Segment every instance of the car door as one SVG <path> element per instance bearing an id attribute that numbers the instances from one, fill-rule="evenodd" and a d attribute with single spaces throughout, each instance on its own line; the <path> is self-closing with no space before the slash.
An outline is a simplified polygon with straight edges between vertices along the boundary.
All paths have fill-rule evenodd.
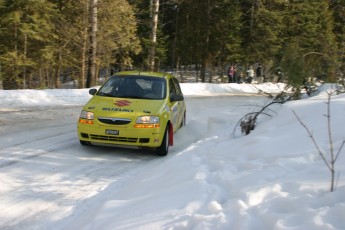
<path id="1" fill-rule="evenodd" d="M 175 101 L 171 102 L 170 100 L 170 105 L 171 121 L 173 124 L 174 131 L 176 131 L 180 126 L 183 119 L 184 113 L 184 101 Z M 178 83 L 176 79 L 172 78 L 169 81 L 169 92 L 170 98 L 175 95 L 181 95 L 182 97 L 182 92 Z"/>

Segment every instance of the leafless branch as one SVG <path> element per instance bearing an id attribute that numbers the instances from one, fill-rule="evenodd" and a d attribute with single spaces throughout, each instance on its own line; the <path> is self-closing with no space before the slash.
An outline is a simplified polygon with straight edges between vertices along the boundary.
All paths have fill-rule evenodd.
<path id="1" fill-rule="evenodd" d="M 319 154 L 328 168 L 330 171 L 331 169 L 330 163 L 327 160 L 323 153 L 319 147 L 312 133 L 309 129 L 303 122 L 294 110 L 292 111 L 299 122 L 305 129 L 309 135 L 309 136 L 311 139 Z"/>
<path id="2" fill-rule="evenodd" d="M 344 142 L 342 142 L 340 147 L 339 148 L 337 153 L 334 159 L 334 161 L 335 163 L 338 158 L 340 154 L 340 151 L 341 153 L 343 146 L 344 148 L 345 140 L 342 141 Z"/>
<path id="3" fill-rule="evenodd" d="M 259 111 L 255 112 L 252 112 L 245 115 L 241 118 L 235 126 L 233 131 L 233 135 L 234 135 L 236 130 L 240 125 L 241 129 L 241 132 L 246 135 L 248 135 L 251 131 L 255 129 L 256 124 L 258 116 L 260 115 L 264 115 L 271 116 L 266 112 L 267 110 L 271 111 L 268 107 L 274 104 L 282 104 L 290 100 L 294 96 L 287 96 L 286 92 L 281 92 L 280 94 L 275 96 L 273 100 L 269 103 L 265 105 L 260 107 Z"/>
<path id="4" fill-rule="evenodd" d="M 328 134 L 329 144 L 329 154 L 330 158 L 328 161 L 324 154 L 320 149 L 314 137 L 311 132 L 308 128 L 302 121 L 296 113 L 297 112 L 293 111 L 294 114 L 300 123 L 305 129 L 309 135 L 313 142 L 319 154 L 323 160 L 327 167 L 331 172 L 331 186 L 330 191 L 332 192 L 334 191 L 335 181 L 335 164 L 345 143 L 344 139 L 340 146 L 335 156 L 334 153 L 334 147 L 332 134 L 331 121 L 331 97 L 336 91 L 332 89 L 328 92 L 327 93 L 327 103 L 326 101 L 327 109 L 327 113 L 328 114 L 324 115 L 327 119 Z"/>

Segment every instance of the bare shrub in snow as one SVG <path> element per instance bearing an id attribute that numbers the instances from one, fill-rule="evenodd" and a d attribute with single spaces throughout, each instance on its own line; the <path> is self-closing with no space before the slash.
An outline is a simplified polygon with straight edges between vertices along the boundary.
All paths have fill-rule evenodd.
<path id="1" fill-rule="evenodd" d="M 272 96 L 274 95 L 267 93 L 263 92 L 268 95 L 268 98 L 272 98 L 272 100 L 268 103 L 260 108 L 259 110 L 254 112 L 248 113 L 241 118 L 235 126 L 233 133 L 234 134 L 236 130 L 237 130 L 239 126 L 241 130 L 241 133 L 246 135 L 250 134 L 251 131 L 255 129 L 258 117 L 261 115 L 271 116 L 268 112 L 270 106 L 274 104 L 282 104 L 294 98 L 294 94 L 290 95 L 289 95 L 284 91 L 283 91 L 275 96 Z"/>
<path id="2" fill-rule="evenodd" d="M 312 132 L 311 131 L 300 118 L 294 110 L 293 112 L 294 114 L 300 123 L 304 128 L 307 132 L 313 143 L 318 153 L 331 173 L 331 184 L 330 191 L 332 192 L 334 191 L 335 183 L 335 164 L 340 154 L 345 143 L 345 140 L 342 141 L 338 150 L 336 151 L 335 152 L 332 135 L 331 120 L 331 110 L 330 112 L 331 96 L 337 91 L 332 90 L 328 92 L 327 93 L 327 114 L 325 115 L 327 119 L 327 128 L 329 140 L 329 150 L 328 154 L 321 150 Z"/>

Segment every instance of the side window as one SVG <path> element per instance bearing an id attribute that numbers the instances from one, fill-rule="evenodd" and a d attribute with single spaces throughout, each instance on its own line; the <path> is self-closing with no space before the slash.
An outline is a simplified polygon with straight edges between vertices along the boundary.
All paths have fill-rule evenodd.
<path id="1" fill-rule="evenodd" d="M 151 88 L 149 90 L 150 94 L 149 92 L 150 97 L 150 99 L 152 95 L 154 97 L 151 99 L 162 99 L 166 97 L 166 81 L 164 80 L 152 80 L 151 83 Z"/>
<path id="2" fill-rule="evenodd" d="M 122 84 L 122 78 L 112 77 L 98 90 L 99 94 L 108 94 L 115 93 L 115 91 L 117 91 L 119 86 Z"/>
<path id="3" fill-rule="evenodd" d="M 172 95 L 176 95 L 177 93 L 177 91 L 175 85 L 172 78 L 171 80 L 170 78 L 169 83 L 169 95 L 171 96 Z"/>
<path id="4" fill-rule="evenodd" d="M 179 84 L 178 80 L 174 78 L 173 81 L 175 85 L 176 91 L 177 94 L 182 95 L 182 91 Z"/>

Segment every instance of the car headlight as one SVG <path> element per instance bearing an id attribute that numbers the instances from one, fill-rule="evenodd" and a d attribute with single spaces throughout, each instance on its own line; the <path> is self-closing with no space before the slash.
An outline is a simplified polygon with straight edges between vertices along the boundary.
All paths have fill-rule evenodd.
<path id="1" fill-rule="evenodd" d="M 140 116 L 142 117 L 138 117 L 136 121 L 137 124 L 155 124 L 160 123 L 160 118 L 157 116 Z"/>
<path id="2" fill-rule="evenodd" d="M 141 116 L 137 118 L 136 123 L 134 126 L 136 128 L 156 128 L 160 127 L 160 118 L 157 116 Z"/>
<path id="3" fill-rule="evenodd" d="M 94 113 L 87 111 L 83 110 L 81 113 L 79 118 L 84 119 L 93 120 L 94 118 Z"/>
<path id="4" fill-rule="evenodd" d="M 79 117 L 79 121 L 80 123 L 89 124 L 94 124 L 93 120 L 94 118 L 94 114 L 91 112 L 83 110 L 80 115 Z"/>

